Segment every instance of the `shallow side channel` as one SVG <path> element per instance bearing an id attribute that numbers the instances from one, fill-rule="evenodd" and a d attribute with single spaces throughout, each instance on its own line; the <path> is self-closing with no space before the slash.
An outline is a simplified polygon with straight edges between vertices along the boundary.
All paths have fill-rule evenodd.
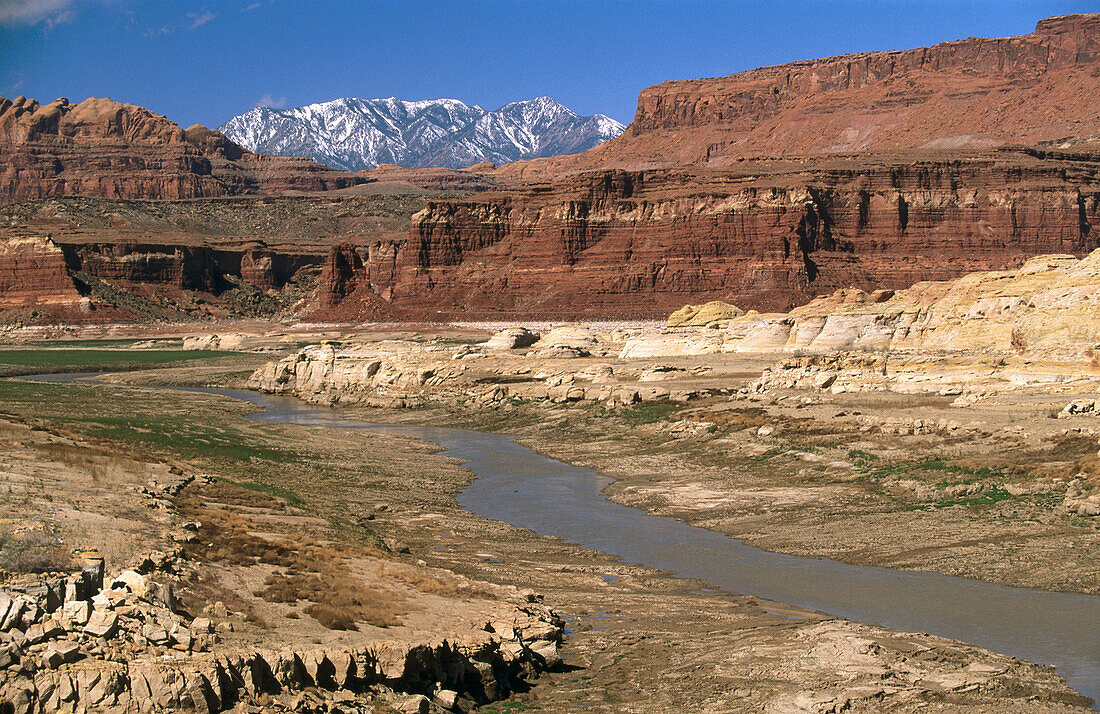
<path id="1" fill-rule="evenodd" d="M 457 496 L 461 506 L 476 514 L 617 556 L 624 560 L 707 581 L 728 592 L 762 597 L 860 621 L 868 621 L 899 630 L 930 633 L 1035 662 L 1054 665 L 1074 689 L 1100 702 L 1100 597 L 1017 588 L 924 572 L 902 571 L 773 553 L 746 545 L 728 536 L 609 501 L 601 491 L 611 480 L 592 471 L 541 456 L 505 435 L 439 427 L 377 424 L 345 418 L 335 410 L 292 399 L 239 390 L 194 389 L 244 400 L 266 408 L 252 417 L 261 421 L 366 430 L 411 437 L 437 444 L 477 474 L 473 482 Z"/>

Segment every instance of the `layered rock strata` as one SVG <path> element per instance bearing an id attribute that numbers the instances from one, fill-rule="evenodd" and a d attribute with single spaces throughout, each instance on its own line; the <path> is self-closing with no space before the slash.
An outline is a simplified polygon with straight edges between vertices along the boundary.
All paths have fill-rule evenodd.
<path id="1" fill-rule="evenodd" d="M 688 326 L 608 329 L 559 328 L 540 335 L 522 328 L 509 328 L 478 346 L 404 342 L 319 344 L 257 370 L 249 384 L 255 388 L 326 403 L 347 401 L 400 406 L 436 399 L 469 400 L 473 403 L 504 402 L 512 398 L 560 401 L 596 400 L 614 405 L 662 399 L 685 400 L 722 392 L 684 386 L 685 369 L 645 360 L 726 354 L 745 355 L 790 355 L 766 370 L 752 388 L 795 387 L 840 391 L 887 390 L 941 393 L 960 396 L 959 406 L 966 406 L 966 394 L 1027 387 L 1068 391 L 1094 389 L 1100 380 L 1100 327 L 1096 309 L 1100 301 L 1100 250 L 1082 259 L 1063 254 L 1035 257 L 1016 270 L 973 273 L 953 281 L 919 283 L 900 291 L 845 289 L 785 313 L 743 312 L 727 305 L 689 306 L 675 313 Z M 672 380 L 674 385 L 648 384 Z"/>
<path id="2" fill-rule="evenodd" d="M 704 389 L 689 384 L 667 385 L 658 383 L 687 374 L 685 369 L 658 364 L 614 365 L 609 363 L 639 328 L 604 330 L 565 327 L 538 334 L 522 328 L 507 328 L 480 345 L 454 345 L 405 341 L 356 342 L 328 342 L 303 348 L 297 354 L 262 366 L 249 378 L 248 387 L 271 393 L 292 395 L 316 403 L 358 403 L 370 406 L 411 407 L 431 402 L 467 403 L 473 406 L 507 406 L 512 400 L 532 400 L 559 403 L 587 401 L 613 406 L 672 400 L 684 402 L 706 396 L 731 393 L 728 389 Z"/>
<path id="3" fill-rule="evenodd" d="M 723 300 L 745 309 L 786 310 L 840 288 L 899 289 L 923 280 L 947 280 L 973 271 L 1017 268 L 1029 257 L 1047 252 L 1082 256 L 1100 246 L 1099 110 L 1093 100 L 1100 87 L 1100 14 L 1044 19 L 1030 36 L 990 40 L 968 39 L 905 52 L 872 52 L 763 68 L 721 79 L 669 82 L 643 91 L 635 121 L 624 135 L 582 155 L 458 172 L 432 170 L 421 180 L 393 166 L 359 178 L 293 159 L 255 156 L 201 126 L 184 130 L 148 110 L 96 98 L 77 104 L 0 100 L 1 201 L 70 194 L 170 198 L 339 189 L 370 180 L 471 191 L 527 180 L 532 182 L 464 198 L 431 197 L 421 210 L 402 208 L 400 230 L 362 205 L 326 212 L 320 243 L 331 252 L 318 295 L 299 306 L 312 320 L 424 319 L 662 317 L 684 304 Z M 283 233 L 251 207 L 233 204 L 267 241 L 300 245 L 292 209 Z M 276 255 L 240 268 L 241 279 L 271 289 L 279 283 Z M 314 196 L 297 206 L 312 213 Z M 134 242 L 157 244 L 147 234 Z"/>
<path id="4" fill-rule="evenodd" d="M 727 166 L 743 157 L 804 156 L 900 149 L 986 147 L 1018 143 L 1059 145 L 1097 139 L 1100 134 L 1100 109 L 1093 98 L 1100 89 L 1100 14 L 1051 17 L 1038 22 L 1032 34 L 1005 38 L 968 38 L 910 50 L 866 52 L 764 67 L 719 78 L 668 81 L 641 91 L 634 120 L 623 135 L 582 155 L 510 164 L 500 172 L 513 177 L 533 178 L 573 170 L 614 167 L 634 169 L 679 165 Z"/>
<path id="5" fill-rule="evenodd" d="M 0 242 L 0 305 L 7 307 L 29 304 L 53 304 L 72 305 L 79 304 L 83 298 L 69 273 L 64 251 L 48 237 L 31 235 L 10 238 Z"/>
<path id="6" fill-rule="evenodd" d="M 330 169 L 307 159 L 263 156 L 251 153 L 212 130 L 196 125 L 185 130 L 167 119 L 141 107 L 93 97 L 74 105 L 62 97 L 46 105 L 21 97 L 0 99 L 0 204 L 47 197 L 81 195 L 127 198 L 173 199 L 294 191 L 318 191 L 343 188 L 365 182 L 363 178 Z"/>
<path id="7" fill-rule="evenodd" d="M 1069 255 L 1047 255 L 1030 259 L 1018 270 L 973 273 L 953 281 L 919 283 L 906 290 L 868 292 L 846 289 L 785 313 L 749 313 L 710 324 L 710 328 L 691 328 L 632 338 L 623 348 L 620 358 L 716 353 L 800 353 L 797 357 L 783 359 L 765 372 L 754 388 L 803 387 L 841 391 L 858 390 L 935 391 L 959 395 L 965 390 L 995 390 L 1046 385 L 1058 389 L 1095 387 L 1100 378 L 1100 326 L 1096 308 L 1100 301 L 1100 250 L 1080 260 Z"/>
<path id="8" fill-rule="evenodd" d="M 898 289 L 922 280 L 955 278 L 972 271 L 1018 267 L 1031 255 L 1056 252 L 1083 255 L 1098 247 L 1100 216 L 1100 164 L 1091 158 L 1041 159 L 1023 152 L 997 152 L 953 161 L 934 155 L 849 158 L 811 167 L 795 162 L 758 163 L 727 172 L 684 170 L 594 172 L 457 201 L 431 201 L 413 217 L 405 242 L 360 248 L 363 267 L 355 277 L 406 315 L 477 318 L 500 314 L 522 317 L 664 316 L 685 303 L 721 300 L 757 310 L 787 309 L 842 287 Z"/>

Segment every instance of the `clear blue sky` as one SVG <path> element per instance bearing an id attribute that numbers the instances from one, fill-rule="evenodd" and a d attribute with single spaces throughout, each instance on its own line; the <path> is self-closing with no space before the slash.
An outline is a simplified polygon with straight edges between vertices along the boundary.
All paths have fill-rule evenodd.
<path id="1" fill-rule="evenodd" d="M 640 89 L 670 79 L 721 76 L 767 64 L 867 50 L 905 49 L 970 36 L 995 37 L 1029 33 L 1039 18 L 1057 14 L 1100 11 L 1100 0 L 1017 0 L 983 1 L 901 0 L 873 2 L 850 0 L 657 1 L 455 0 L 451 2 L 284 0 L 213 0 L 206 2 L 177 2 L 170 0 L 0 0 L 0 96 L 23 95 L 47 102 L 63 95 L 75 103 L 89 96 L 107 96 L 145 106 L 183 125 L 202 123 L 212 127 L 260 103 L 289 107 L 346 96 L 415 99 L 451 97 L 493 109 L 511 101 L 549 94 L 581 114 L 604 113 L 626 123 L 632 119 Z"/>

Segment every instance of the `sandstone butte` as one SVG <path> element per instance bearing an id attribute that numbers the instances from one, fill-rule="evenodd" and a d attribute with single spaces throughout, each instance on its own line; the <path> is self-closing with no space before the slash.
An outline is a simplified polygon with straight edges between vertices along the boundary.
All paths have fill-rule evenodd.
<path id="1" fill-rule="evenodd" d="M 668 82 L 642 91 L 636 118 L 624 135 L 584 154 L 455 172 L 432 170 L 420 173 L 387 167 L 357 176 L 330 171 L 308 161 L 252 155 L 205 128 L 182 129 L 141 108 L 95 99 L 73 106 L 62 100 L 43 107 L 0 103 L 0 151 L 6 152 L 0 195 L 4 201 L 73 194 L 164 199 L 297 192 L 304 208 L 319 195 L 332 195 L 324 237 L 266 232 L 251 265 L 278 266 L 259 282 L 263 290 L 278 290 L 305 267 L 319 277 L 312 297 L 299 303 L 299 313 L 320 319 L 661 317 L 686 304 L 722 300 L 744 309 L 786 310 L 842 288 L 901 289 L 923 280 L 948 280 L 974 271 L 1014 269 L 1036 254 L 1086 255 L 1100 245 L 1100 104 L 1100 14 L 1043 19 L 1031 35 L 999 39 L 966 39 L 915 50 L 864 53 L 757 69 L 723 78 Z M 112 269 L 128 273 L 127 291 L 149 280 L 156 289 L 211 291 L 265 268 L 246 267 L 247 230 L 189 238 L 186 221 L 175 221 L 170 245 L 139 216 L 124 213 L 111 223 L 92 226 L 78 218 L 16 221 L 0 231 L 2 239 L 51 240 L 66 256 L 66 267 L 110 282 Z M 339 203 L 353 182 L 383 182 L 436 192 L 407 213 L 408 229 L 369 229 L 357 207 Z M 64 274 L 25 280 L 14 274 L 7 284 L 41 282 L 46 296 L 63 295 Z M 101 319 L 111 310 L 73 310 L 67 319 Z M 16 266 L 56 265 L 44 252 L 41 261 L 15 260 Z M 0 286 L 6 305 L 28 298 Z M 178 202 L 166 201 L 160 212 L 184 211 Z M 439 189 L 475 192 L 464 196 L 438 194 Z M 193 243 L 205 244 L 197 259 Z"/>

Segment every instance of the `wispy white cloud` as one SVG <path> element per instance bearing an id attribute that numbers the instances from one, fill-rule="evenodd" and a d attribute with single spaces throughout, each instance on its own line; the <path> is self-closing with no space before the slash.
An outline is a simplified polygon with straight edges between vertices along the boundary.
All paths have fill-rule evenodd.
<path id="1" fill-rule="evenodd" d="M 34 24 L 44 21 L 51 27 L 71 19 L 70 7 L 75 0 L 0 0 L 0 24 Z"/>
<path id="2" fill-rule="evenodd" d="M 242 12 L 249 12 L 256 9 L 260 7 L 262 3 L 256 2 L 250 4 L 243 8 L 242 7 Z"/>
<path id="3" fill-rule="evenodd" d="M 47 31 L 53 30 L 56 26 L 72 21 L 73 15 L 71 10 L 66 10 L 51 16 L 47 16 L 44 21 Z"/>
<path id="4" fill-rule="evenodd" d="M 261 107 L 272 108 L 281 108 L 286 106 L 287 99 L 283 96 L 278 97 L 274 97 L 269 93 L 265 93 L 253 106 L 257 108 Z"/>
<path id="5" fill-rule="evenodd" d="M 215 19 L 215 15 L 208 10 L 201 13 L 187 13 L 187 17 L 191 20 L 187 29 L 194 30 L 210 22 Z"/>

